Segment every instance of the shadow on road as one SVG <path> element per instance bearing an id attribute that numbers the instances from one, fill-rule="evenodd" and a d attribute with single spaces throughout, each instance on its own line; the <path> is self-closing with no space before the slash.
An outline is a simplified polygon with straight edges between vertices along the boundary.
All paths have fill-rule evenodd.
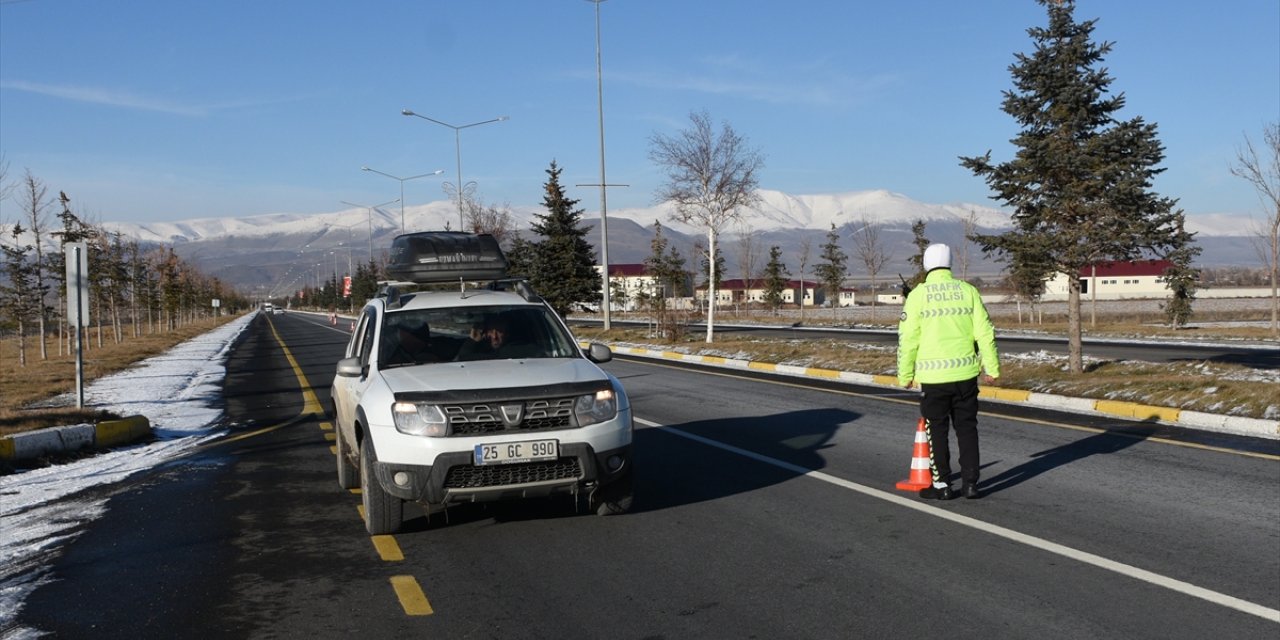
<path id="1" fill-rule="evenodd" d="M 637 430 L 634 439 L 636 450 L 636 494 L 635 511 L 652 511 L 719 499 L 779 484 L 800 475 L 805 471 L 823 469 L 827 463 L 820 450 L 827 448 L 836 431 L 860 418 L 862 414 L 842 409 L 820 408 L 766 416 L 729 418 L 699 421 Z M 688 436 L 710 440 L 794 465 L 797 469 L 787 469 L 773 464 L 761 464 L 718 446 L 692 441 Z"/>
<path id="2" fill-rule="evenodd" d="M 1147 434 L 1131 431 L 1123 432 L 1105 432 L 1092 435 L 1068 444 L 1031 454 L 1031 460 L 1001 473 L 989 479 L 979 482 L 979 488 L 985 493 L 994 493 L 1017 485 L 1042 474 L 1091 456 L 1117 453 L 1146 439 Z"/>

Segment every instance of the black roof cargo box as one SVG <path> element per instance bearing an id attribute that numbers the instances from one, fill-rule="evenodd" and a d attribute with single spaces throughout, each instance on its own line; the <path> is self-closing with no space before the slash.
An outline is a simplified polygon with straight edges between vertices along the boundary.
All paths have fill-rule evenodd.
<path id="1" fill-rule="evenodd" d="M 395 279 L 423 284 L 430 283 L 495 280 L 505 278 L 507 274 L 507 262 L 496 239 L 492 235 L 442 231 L 413 233 L 397 236 L 392 242 L 387 270 L 389 276 Z"/>

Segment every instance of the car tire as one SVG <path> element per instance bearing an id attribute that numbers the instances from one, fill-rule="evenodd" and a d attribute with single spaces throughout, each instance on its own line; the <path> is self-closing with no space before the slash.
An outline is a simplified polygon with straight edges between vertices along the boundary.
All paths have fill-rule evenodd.
<path id="1" fill-rule="evenodd" d="M 335 442 L 336 448 L 336 465 L 338 485 L 341 489 L 348 490 L 358 487 L 360 483 L 360 479 L 358 475 L 357 470 L 353 465 L 349 457 L 349 453 L 339 428 L 336 432 Z"/>
<path id="2" fill-rule="evenodd" d="M 626 476 L 610 484 L 600 488 L 592 497 L 592 508 L 597 515 L 604 516 L 625 514 L 631 510 L 633 502 L 633 487 L 632 476 L 629 472 Z"/>
<path id="3" fill-rule="evenodd" d="M 382 535 L 395 533 L 400 529 L 403 519 L 403 500 L 387 493 L 377 481 L 373 468 L 373 452 L 371 447 L 366 444 L 360 447 L 360 481 L 366 528 L 370 535 Z"/>

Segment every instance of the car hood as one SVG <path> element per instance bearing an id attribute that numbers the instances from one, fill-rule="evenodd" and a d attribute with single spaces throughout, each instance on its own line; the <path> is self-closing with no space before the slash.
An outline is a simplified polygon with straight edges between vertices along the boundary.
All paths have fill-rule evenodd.
<path id="1" fill-rule="evenodd" d="M 470 361 L 461 363 L 444 363 L 402 367 L 383 370 L 381 374 L 391 392 L 396 393 L 427 391 L 483 390 L 605 380 L 609 377 L 592 362 L 584 358 L 554 358 L 547 359 Z"/>

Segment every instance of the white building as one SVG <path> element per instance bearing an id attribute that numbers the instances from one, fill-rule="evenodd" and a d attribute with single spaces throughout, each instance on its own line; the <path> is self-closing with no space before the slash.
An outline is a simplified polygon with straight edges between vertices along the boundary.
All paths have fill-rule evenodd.
<path id="1" fill-rule="evenodd" d="M 1087 266 L 1080 270 L 1081 294 L 1083 298 L 1105 300 L 1165 298 L 1170 294 L 1163 273 L 1174 264 L 1166 260 L 1142 260 L 1130 262 L 1110 262 Z M 1045 301 L 1065 300 L 1069 298 L 1069 282 L 1066 274 L 1059 273 L 1046 284 L 1045 292 L 1041 299 Z"/>

